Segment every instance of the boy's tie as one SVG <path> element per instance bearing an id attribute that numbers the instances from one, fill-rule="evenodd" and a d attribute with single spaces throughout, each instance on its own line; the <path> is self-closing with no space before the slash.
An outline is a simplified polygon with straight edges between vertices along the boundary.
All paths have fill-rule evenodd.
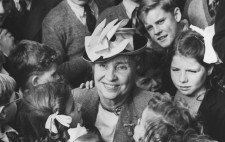
<path id="1" fill-rule="evenodd" d="M 93 33 L 92 32 L 94 31 L 96 23 L 96 19 L 94 15 L 93 15 L 91 10 L 88 4 L 86 5 L 85 5 L 86 19 L 86 24 L 88 28 L 89 32 Z"/>

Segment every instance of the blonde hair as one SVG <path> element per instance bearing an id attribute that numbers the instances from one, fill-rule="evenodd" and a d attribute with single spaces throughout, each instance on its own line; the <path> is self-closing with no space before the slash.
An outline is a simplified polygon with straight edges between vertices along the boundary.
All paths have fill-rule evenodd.
<path id="1" fill-rule="evenodd" d="M 13 94 L 14 90 L 15 90 L 16 84 L 15 80 L 10 76 L 5 74 L 0 73 L 0 99 L 1 97 L 0 101 L 0 105 L 6 103 L 8 103 L 10 99 L 12 94 Z"/>

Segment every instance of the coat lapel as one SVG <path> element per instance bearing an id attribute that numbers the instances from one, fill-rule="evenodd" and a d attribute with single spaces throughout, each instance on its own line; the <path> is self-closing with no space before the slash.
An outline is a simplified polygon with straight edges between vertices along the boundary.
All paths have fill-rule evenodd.
<path id="1" fill-rule="evenodd" d="M 85 98 L 89 100 L 83 101 L 84 103 L 82 105 L 82 117 L 84 120 L 84 124 L 87 128 L 89 127 L 93 127 L 93 126 L 95 123 L 98 111 L 99 102 L 99 98 L 96 88 L 94 88 L 87 92 L 89 96 Z"/>
<path id="2" fill-rule="evenodd" d="M 122 107 L 119 119 L 117 124 L 116 131 L 114 137 L 114 142 L 131 142 L 133 138 L 134 127 L 136 124 L 138 119 L 138 115 L 133 101 L 131 96 L 130 98 Z"/>

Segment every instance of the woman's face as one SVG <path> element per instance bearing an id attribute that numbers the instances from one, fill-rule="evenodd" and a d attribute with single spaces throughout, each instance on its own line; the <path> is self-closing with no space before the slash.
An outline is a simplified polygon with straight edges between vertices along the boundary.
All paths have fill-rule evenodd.
<path id="1" fill-rule="evenodd" d="M 156 119 L 160 117 L 162 117 L 162 116 L 156 113 L 151 109 L 150 109 L 147 107 L 146 107 L 143 112 L 142 115 L 143 116 L 139 119 L 137 124 L 134 129 L 134 133 L 133 137 L 135 141 L 136 142 L 142 142 L 144 141 L 144 137 L 146 129 L 147 124 L 151 121 Z"/>
<path id="2" fill-rule="evenodd" d="M 174 84 L 178 90 L 179 91 L 183 94 L 186 95 L 193 95 L 194 93 L 198 93 L 201 89 L 205 87 L 205 84 L 206 78 L 208 74 L 206 68 L 199 63 L 196 59 L 188 57 L 185 57 L 181 55 L 176 55 L 172 58 L 171 69 L 171 77 Z"/>
<path id="3" fill-rule="evenodd" d="M 106 100 L 116 100 L 122 98 L 129 93 L 129 92 L 132 88 L 134 84 L 135 72 L 135 62 L 128 57 L 123 55 L 121 55 L 109 61 L 101 63 L 95 63 L 94 66 L 94 78 L 95 84 L 97 88 L 98 93 L 101 99 Z"/>

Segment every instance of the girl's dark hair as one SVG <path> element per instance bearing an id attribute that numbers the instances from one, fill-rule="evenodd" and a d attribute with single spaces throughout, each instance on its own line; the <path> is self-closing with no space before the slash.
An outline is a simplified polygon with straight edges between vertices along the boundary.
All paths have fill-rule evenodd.
<path id="1" fill-rule="evenodd" d="M 45 125 L 46 121 L 49 116 L 50 115 L 56 113 L 57 111 L 59 115 L 61 114 L 65 114 L 66 104 L 71 93 L 70 89 L 66 84 L 60 83 L 45 83 L 47 84 L 42 84 L 34 87 L 32 88 L 27 92 L 26 93 L 25 97 L 22 102 L 21 109 L 19 113 L 21 126 L 22 131 L 25 137 L 29 142 L 37 140 L 40 141 L 45 139 L 47 142 L 56 141 L 65 141 L 70 138 L 67 132 L 68 128 L 62 125 L 56 120 L 55 121 L 58 130 L 58 134 L 50 133 L 50 131 L 46 129 L 45 130 Z"/>
<path id="2" fill-rule="evenodd" d="M 173 57 L 175 55 L 181 55 L 187 57 L 193 58 L 197 60 L 200 64 L 207 68 L 209 67 L 209 64 L 208 64 L 203 61 L 205 50 L 204 38 L 200 34 L 196 32 L 191 30 L 187 30 L 187 31 L 180 32 L 177 36 L 175 40 L 175 42 L 173 50 L 171 52 L 171 57 Z"/>
<path id="3" fill-rule="evenodd" d="M 170 67 L 172 60 L 175 55 L 181 55 L 185 57 L 188 57 L 196 59 L 200 64 L 208 70 L 210 67 L 214 66 L 213 71 L 211 75 L 207 77 L 206 82 L 206 87 L 208 88 L 212 88 L 212 86 L 215 88 L 223 88 L 224 81 L 225 79 L 224 72 L 225 70 L 223 66 L 225 66 L 223 64 L 219 65 L 213 64 L 208 64 L 203 61 L 205 52 L 205 46 L 203 36 L 196 32 L 191 30 L 187 30 L 187 31 L 180 32 L 177 36 L 175 40 L 173 48 L 170 49 L 169 53 L 166 58 L 167 58 L 167 62 L 169 67 Z"/>

